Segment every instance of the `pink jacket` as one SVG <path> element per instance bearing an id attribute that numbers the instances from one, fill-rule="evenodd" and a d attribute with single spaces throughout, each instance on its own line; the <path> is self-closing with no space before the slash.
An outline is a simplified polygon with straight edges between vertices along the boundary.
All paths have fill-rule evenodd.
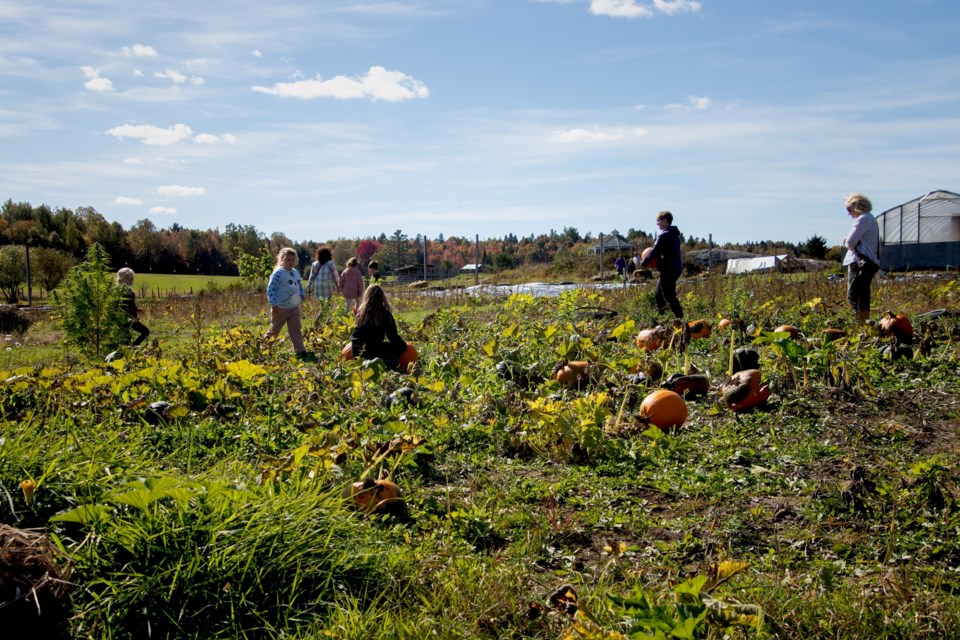
<path id="1" fill-rule="evenodd" d="M 345 298 L 356 299 L 362 296 L 364 289 L 364 284 L 363 277 L 359 269 L 352 267 L 347 267 L 340 275 L 339 284 L 342 294 Z"/>

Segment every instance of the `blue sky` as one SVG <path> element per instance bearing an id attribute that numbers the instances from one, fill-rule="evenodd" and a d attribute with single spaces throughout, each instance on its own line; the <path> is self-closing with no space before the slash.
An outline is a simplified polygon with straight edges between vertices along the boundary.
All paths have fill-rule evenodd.
<path id="1" fill-rule="evenodd" d="M 87 205 L 128 228 L 141 219 L 202 229 L 237 223 L 304 241 L 389 234 L 498 237 L 511 232 L 521 236 L 572 227 L 591 234 L 635 228 L 653 232 L 655 213 L 669 208 L 682 232 L 720 242 L 770 239 L 800 242 L 817 233 L 837 245 L 850 226 L 841 201 L 851 190 L 867 193 L 878 212 L 936 189 L 960 190 L 960 3 L 955 0 L 488 0 L 118 1 L 0 1 L 0 198 L 74 209 Z"/>

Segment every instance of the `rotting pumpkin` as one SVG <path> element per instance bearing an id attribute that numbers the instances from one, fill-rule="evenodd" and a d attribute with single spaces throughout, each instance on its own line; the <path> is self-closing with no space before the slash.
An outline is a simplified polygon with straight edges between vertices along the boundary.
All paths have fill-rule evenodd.
<path id="1" fill-rule="evenodd" d="M 727 407 L 736 412 L 743 411 L 765 403 L 771 395 L 769 386 L 761 386 L 761 372 L 756 369 L 748 369 L 733 374 L 728 380 L 724 382 L 721 388 L 723 400 Z"/>
<path id="2" fill-rule="evenodd" d="M 676 392 L 664 389 L 659 389 L 646 396 L 640 405 L 639 414 L 642 421 L 652 424 L 661 429 L 665 429 L 682 426 L 688 415 L 688 410 L 685 400 Z"/>
<path id="3" fill-rule="evenodd" d="M 658 326 L 654 328 L 644 329 L 639 332 L 636 339 L 636 343 L 638 347 L 647 351 L 654 351 L 661 348 L 666 343 L 668 336 L 667 330 L 662 326 Z"/>
<path id="4" fill-rule="evenodd" d="M 701 339 L 708 338 L 711 334 L 711 325 L 707 320 L 701 319 L 699 320 L 689 321 L 687 325 L 689 329 L 690 339 Z"/>
<path id="5" fill-rule="evenodd" d="M 589 372 L 590 363 L 586 361 L 573 361 L 569 362 L 563 362 L 554 369 L 552 377 L 562 385 L 568 387 L 577 387 L 588 381 L 590 377 Z"/>
<path id="6" fill-rule="evenodd" d="M 907 344 L 912 344 L 914 336 L 914 330 L 911 322 L 905 314 L 901 313 L 894 314 L 892 311 L 887 311 L 879 322 L 880 328 L 884 335 L 891 335 L 895 337 L 898 343 Z"/>
<path id="7" fill-rule="evenodd" d="M 343 489 L 343 498 L 349 500 L 352 506 L 365 513 L 376 515 L 401 513 L 406 507 L 399 487 L 393 482 L 389 480 L 372 480 L 368 478 L 364 481 L 352 483 Z"/>

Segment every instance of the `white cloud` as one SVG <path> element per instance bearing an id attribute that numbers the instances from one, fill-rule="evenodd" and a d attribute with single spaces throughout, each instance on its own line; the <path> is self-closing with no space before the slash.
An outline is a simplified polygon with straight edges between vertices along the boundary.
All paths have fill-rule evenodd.
<path id="1" fill-rule="evenodd" d="M 187 76 L 175 70 L 168 69 L 163 72 L 155 72 L 152 77 L 163 79 L 168 79 L 177 84 L 181 84 L 187 81 Z"/>
<path id="2" fill-rule="evenodd" d="M 696 110 L 704 110 L 710 107 L 711 103 L 710 99 L 706 97 L 702 97 L 690 96 L 688 100 L 691 107 Z"/>
<path id="3" fill-rule="evenodd" d="M 111 129 L 105 132 L 117 138 L 137 138 L 142 140 L 144 144 L 150 145 L 163 146 L 178 143 L 191 137 L 193 133 L 191 128 L 184 124 L 177 124 L 170 127 L 162 128 L 151 125 L 122 125 Z"/>
<path id="4" fill-rule="evenodd" d="M 234 144 L 236 141 L 236 137 L 231 134 L 226 134 L 221 137 L 207 133 L 203 133 L 196 136 L 193 141 L 198 144 L 217 144 L 221 143 L 228 144 Z"/>
<path id="5" fill-rule="evenodd" d="M 263 53 L 258 49 L 254 49 L 251 53 L 254 57 L 258 58 L 262 58 L 263 57 Z"/>
<path id="6" fill-rule="evenodd" d="M 144 77 L 144 73 L 140 70 L 136 68 L 133 72 L 134 77 Z"/>
<path id="7" fill-rule="evenodd" d="M 654 0 L 654 5 L 657 10 L 668 15 L 679 12 L 684 12 L 697 13 L 701 8 L 701 4 L 696 0 Z"/>
<path id="8" fill-rule="evenodd" d="M 114 200 L 115 204 L 122 205 L 142 205 L 143 201 L 139 199 L 122 196 L 119 196 Z"/>
<path id="9" fill-rule="evenodd" d="M 131 47 L 123 47 L 121 50 L 124 56 L 131 57 L 157 57 L 158 55 L 157 51 L 151 46 L 136 44 Z"/>
<path id="10" fill-rule="evenodd" d="M 89 80 L 83 84 L 87 90 L 95 92 L 106 92 L 113 91 L 113 86 L 111 81 L 106 78 L 100 77 L 100 70 L 89 66 L 84 66 L 82 69 L 85 76 Z"/>
<path id="11" fill-rule="evenodd" d="M 124 165 L 125 164 L 138 165 L 142 165 L 143 163 L 142 159 L 136 158 L 127 158 L 123 160 Z"/>
<path id="12" fill-rule="evenodd" d="M 640 128 L 629 129 L 619 128 L 604 130 L 595 128 L 591 130 L 580 128 L 554 132 L 547 138 L 551 142 L 562 144 L 581 143 L 592 143 L 613 142 L 646 136 L 648 134 L 647 130 Z"/>
<path id="13" fill-rule="evenodd" d="M 252 91 L 280 97 L 290 97 L 304 100 L 322 98 L 384 100 L 390 102 L 402 101 L 417 98 L 426 98 L 429 94 L 429 89 L 421 82 L 399 71 L 390 71 L 381 66 L 374 66 L 362 77 L 350 77 L 339 75 L 329 80 L 324 80 L 318 75 L 316 79 L 285 83 L 277 83 L 273 87 L 253 86 Z"/>
<path id="14" fill-rule="evenodd" d="M 158 187 L 157 192 L 164 197 L 186 197 L 203 195 L 206 190 L 202 187 L 189 187 L 178 185 L 165 185 Z"/>
<path id="15" fill-rule="evenodd" d="M 178 213 L 178 209 L 159 206 L 155 206 L 157 207 L 152 207 L 148 212 L 155 215 L 174 215 Z"/>
<path id="16" fill-rule="evenodd" d="M 591 0 L 590 12 L 595 15 L 602 15 L 614 17 L 624 17 L 628 18 L 645 17 L 649 17 L 653 15 L 653 11 L 649 7 L 637 4 L 637 0 Z"/>

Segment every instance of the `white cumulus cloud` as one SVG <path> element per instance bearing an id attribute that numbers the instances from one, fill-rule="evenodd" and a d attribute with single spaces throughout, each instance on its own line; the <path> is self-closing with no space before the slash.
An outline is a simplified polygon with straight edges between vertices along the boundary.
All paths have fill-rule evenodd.
<path id="1" fill-rule="evenodd" d="M 263 53 L 258 49 L 254 49 L 251 53 L 254 57 L 261 58 L 263 57 Z"/>
<path id="2" fill-rule="evenodd" d="M 179 209 L 160 206 L 155 206 L 157 207 L 152 207 L 148 212 L 155 215 L 176 215 Z"/>
<path id="3" fill-rule="evenodd" d="M 186 197 L 203 195 L 205 192 L 205 188 L 201 187 L 189 187 L 178 185 L 165 185 L 158 187 L 157 191 L 161 196 L 168 197 Z"/>
<path id="4" fill-rule="evenodd" d="M 151 125 L 123 125 L 110 129 L 106 133 L 117 138 L 133 138 L 142 140 L 144 144 L 150 145 L 163 146 L 178 143 L 192 137 L 193 133 L 192 129 L 184 124 L 177 124 L 170 127 L 162 128 Z"/>
<path id="5" fill-rule="evenodd" d="M 575 128 L 567 130 L 554 132 L 548 137 L 549 141 L 561 144 L 614 142 L 634 138 L 644 137 L 648 133 L 645 129 L 639 128 L 630 129 L 620 128 L 605 130 L 597 128 L 592 129 Z"/>
<path id="6" fill-rule="evenodd" d="M 123 55 L 129 57 L 157 57 L 158 55 L 157 51 L 151 46 L 139 44 L 135 44 L 131 47 L 123 47 L 121 50 Z"/>
<path id="7" fill-rule="evenodd" d="M 590 12 L 595 15 L 602 15 L 614 17 L 636 18 L 637 17 L 649 17 L 653 15 L 653 11 L 650 7 L 638 4 L 636 0 L 591 0 Z"/>
<path id="8" fill-rule="evenodd" d="M 322 98 L 383 100 L 390 102 L 394 102 L 427 97 L 430 91 L 423 83 L 399 71 L 390 71 L 381 66 L 373 66 L 363 77 L 339 75 L 325 81 L 318 75 L 315 79 L 286 83 L 276 83 L 273 87 L 253 86 L 252 91 L 274 96 L 295 98 L 304 100 Z"/>
<path id="9" fill-rule="evenodd" d="M 119 196 L 114 200 L 115 204 L 122 205 L 142 205 L 143 201 L 140 199 L 127 197 L 123 196 Z"/>
<path id="10" fill-rule="evenodd" d="M 666 14 L 671 14 L 679 12 L 684 12 L 697 13 L 701 8 L 701 3 L 696 0 L 654 0 L 654 6 L 659 11 Z"/>
<path id="11" fill-rule="evenodd" d="M 133 76 L 136 77 L 144 77 L 144 73 L 140 70 L 136 68 L 133 72 Z"/>
<path id="12" fill-rule="evenodd" d="M 168 79 L 177 84 L 181 84 L 187 81 L 187 76 L 175 70 L 168 69 L 163 72 L 154 72 L 153 77 L 163 79 Z"/>
<path id="13" fill-rule="evenodd" d="M 236 142 L 236 137 L 231 134 L 226 134 L 222 136 L 217 136 L 213 134 L 203 133 L 198 135 L 194 138 L 194 142 L 198 144 L 232 144 Z"/>
<path id="14" fill-rule="evenodd" d="M 106 92 L 113 91 L 113 87 L 112 82 L 108 79 L 100 76 L 100 70 L 89 66 L 84 66 L 82 69 L 84 76 L 89 79 L 83 84 L 87 90 L 97 92 Z"/>

